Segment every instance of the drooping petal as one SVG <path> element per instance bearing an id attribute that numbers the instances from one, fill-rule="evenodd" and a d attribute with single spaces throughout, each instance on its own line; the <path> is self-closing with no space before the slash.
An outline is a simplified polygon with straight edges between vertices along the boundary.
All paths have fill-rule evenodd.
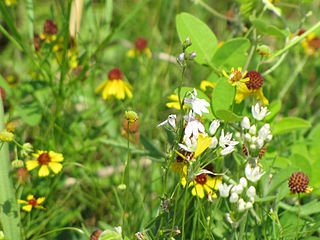
<path id="1" fill-rule="evenodd" d="M 62 169 L 63 168 L 62 164 L 61 164 L 57 162 L 51 162 L 48 164 L 51 169 L 55 174 L 59 173 Z"/>
<path id="2" fill-rule="evenodd" d="M 265 106 L 269 105 L 269 102 L 267 98 L 266 99 L 263 93 L 262 88 L 260 88 L 257 90 L 256 97 L 257 99 L 262 101 L 262 102 Z"/>
<path id="3" fill-rule="evenodd" d="M 40 204 L 44 202 L 45 201 L 45 197 L 41 197 L 37 199 L 37 204 Z"/>
<path id="4" fill-rule="evenodd" d="M 201 198 L 205 197 L 204 196 L 204 190 L 202 185 L 198 184 L 196 184 L 194 188 L 192 190 L 192 195 L 197 196 Z"/>
<path id="5" fill-rule="evenodd" d="M 39 177 L 44 177 L 49 175 L 49 170 L 47 165 L 42 165 L 40 168 L 38 173 Z"/>
<path id="6" fill-rule="evenodd" d="M 28 171 L 30 171 L 37 167 L 38 165 L 39 167 L 39 164 L 37 160 L 30 160 L 26 161 L 26 167 Z"/>
<path id="7" fill-rule="evenodd" d="M 30 204 L 24 206 L 21 208 L 25 211 L 30 212 L 32 209 L 32 205 L 28 205 Z"/>
<path id="8" fill-rule="evenodd" d="M 30 194 L 28 194 L 27 199 L 28 201 L 34 199 L 34 195 Z"/>

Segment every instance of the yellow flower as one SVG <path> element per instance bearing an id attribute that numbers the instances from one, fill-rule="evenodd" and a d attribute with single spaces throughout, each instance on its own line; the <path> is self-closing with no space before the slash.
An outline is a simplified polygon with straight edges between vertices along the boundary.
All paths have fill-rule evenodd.
<path id="1" fill-rule="evenodd" d="M 320 38 L 315 35 L 317 34 L 313 33 L 311 33 L 307 35 L 305 40 L 301 42 L 302 45 L 304 49 L 307 54 L 313 56 L 317 56 L 318 54 L 318 50 L 320 47 Z"/>
<path id="2" fill-rule="evenodd" d="M 7 130 L 6 128 L 5 130 L 0 132 L 0 140 L 4 142 L 12 141 L 14 136 L 14 134 L 8 131 Z"/>
<path id="3" fill-rule="evenodd" d="M 208 136 L 205 136 L 204 138 L 203 134 L 199 134 L 199 136 L 197 142 L 196 150 L 195 151 L 194 158 L 196 158 L 206 150 L 210 145 L 212 141 L 212 138 Z"/>
<path id="4" fill-rule="evenodd" d="M 191 191 L 192 195 L 195 196 L 202 198 L 205 196 L 205 192 L 212 198 L 217 198 L 217 196 L 215 192 L 214 191 L 218 190 L 218 183 L 223 181 L 220 179 L 222 178 L 215 177 L 209 176 L 211 175 L 204 173 L 200 173 L 202 174 L 197 175 L 193 181 L 189 184 L 189 187 L 193 187 Z"/>
<path id="5" fill-rule="evenodd" d="M 212 83 L 208 81 L 204 80 L 202 82 L 201 80 L 200 88 L 201 90 L 206 91 L 207 90 L 207 86 L 208 87 L 214 88 L 216 84 L 217 83 Z"/>
<path id="6" fill-rule="evenodd" d="M 31 194 L 30 193 L 27 197 L 27 201 L 23 200 L 18 200 L 18 203 L 27 204 L 22 207 L 23 210 L 29 212 L 31 211 L 33 207 L 44 210 L 45 208 L 39 204 L 44 203 L 45 197 L 41 197 L 37 199 Z"/>
<path id="7" fill-rule="evenodd" d="M 242 72 L 242 68 L 240 66 L 236 71 L 232 66 L 231 71 L 229 76 L 223 69 L 223 72 L 222 72 L 225 77 L 228 78 L 228 83 L 232 84 L 232 86 L 236 86 L 238 83 L 242 83 L 250 81 L 248 77 L 244 78 L 242 77 L 245 76 L 247 72 L 241 73 Z"/>
<path id="8" fill-rule="evenodd" d="M 101 91 L 102 91 L 102 96 L 105 100 L 113 96 L 114 96 L 118 99 L 124 99 L 127 94 L 128 98 L 132 98 L 132 94 L 131 92 L 132 86 L 124 81 L 123 82 L 123 77 L 122 73 L 119 68 L 114 68 L 109 72 L 108 76 L 108 80 L 105 81 L 97 87 L 95 92 L 97 93 Z"/>
<path id="9" fill-rule="evenodd" d="M 128 57 L 133 58 L 137 55 L 141 54 L 145 54 L 146 55 L 150 58 L 152 57 L 152 54 L 150 50 L 147 46 L 148 43 L 146 39 L 142 38 L 137 38 L 135 42 L 135 47 L 129 50 L 127 54 Z"/>
<path id="10" fill-rule="evenodd" d="M 168 96 L 168 99 L 173 102 L 170 102 L 166 103 L 166 106 L 169 108 L 174 108 L 178 110 L 180 110 L 180 107 L 178 95 L 174 94 L 170 94 L 172 95 Z M 183 106 L 184 110 L 186 107 L 187 106 Z"/>
<path id="11" fill-rule="evenodd" d="M 42 151 L 38 150 L 37 153 L 33 154 L 35 160 L 30 160 L 26 161 L 26 167 L 28 171 L 30 171 L 39 166 L 40 166 L 40 168 L 38 172 L 38 176 L 43 177 L 48 176 L 49 174 L 49 167 L 54 174 L 55 174 L 59 173 L 62 169 L 63 167 L 61 163 L 64 159 L 62 154 L 51 151 L 47 152 L 48 151 Z"/>
<path id="12" fill-rule="evenodd" d="M 246 77 L 250 79 L 248 82 L 238 84 L 237 92 L 235 98 L 237 104 L 241 103 L 246 97 L 250 96 L 254 96 L 257 100 L 261 100 L 261 101 L 264 105 L 268 105 L 269 103 L 268 99 L 266 99 L 264 95 L 262 90 L 263 80 L 261 74 L 255 71 L 249 71 L 246 75 Z"/>
<path id="13" fill-rule="evenodd" d="M 18 2 L 15 0 L 5 0 L 5 4 L 8 6 L 14 5 Z"/>

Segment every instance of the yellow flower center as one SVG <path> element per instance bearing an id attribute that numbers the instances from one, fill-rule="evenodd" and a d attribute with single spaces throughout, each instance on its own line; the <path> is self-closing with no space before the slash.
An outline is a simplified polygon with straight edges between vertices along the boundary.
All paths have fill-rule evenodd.
<path id="1" fill-rule="evenodd" d="M 230 76 L 230 80 L 234 82 L 240 81 L 242 77 L 242 75 L 240 71 L 236 70 L 233 72 L 231 72 Z"/>
<path id="2" fill-rule="evenodd" d="M 207 177 L 205 173 L 201 173 L 203 174 L 198 175 L 195 177 L 195 181 L 199 184 L 203 185 L 206 184 L 207 181 Z"/>
<path id="3" fill-rule="evenodd" d="M 48 165 L 49 162 L 51 162 L 51 159 L 48 153 L 43 153 L 38 157 L 38 161 L 40 165 Z"/>

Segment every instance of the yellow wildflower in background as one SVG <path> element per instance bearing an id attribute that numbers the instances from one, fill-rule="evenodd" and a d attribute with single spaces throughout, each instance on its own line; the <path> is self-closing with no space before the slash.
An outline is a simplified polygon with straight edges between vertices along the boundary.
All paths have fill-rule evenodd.
<path id="1" fill-rule="evenodd" d="M 269 103 L 268 99 L 266 99 L 263 93 L 262 88 L 263 82 L 263 78 L 259 72 L 254 71 L 250 71 L 246 74 L 245 78 L 249 78 L 249 81 L 244 83 L 240 83 L 238 86 L 236 95 L 235 98 L 237 104 L 241 103 L 246 97 L 250 96 L 254 96 L 256 99 L 261 101 L 264 105 L 268 105 Z"/>
<path id="2" fill-rule="evenodd" d="M 14 5 L 18 2 L 15 0 L 5 0 L 5 4 L 8 6 Z"/>
<path id="3" fill-rule="evenodd" d="M 28 171 L 30 171 L 39 166 L 40 166 L 40 168 L 38 172 L 38 176 L 43 177 L 48 176 L 49 174 L 49 167 L 54 174 L 55 174 L 59 173 L 62 169 L 63 167 L 61 163 L 64 159 L 62 154 L 51 151 L 47 152 L 48 151 L 42 151 L 38 150 L 37 153 L 34 153 L 33 156 L 35 160 L 30 160 L 26 161 L 26 167 Z"/>
<path id="4" fill-rule="evenodd" d="M 29 212 L 31 211 L 33 207 L 44 210 L 45 208 L 43 206 L 39 205 L 45 201 L 45 197 L 41 197 L 37 199 L 31 194 L 30 193 L 27 197 L 27 201 L 23 200 L 18 200 L 18 203 L 27 204 L 22 207 L 23 210 Z"/>
<path id="5" fill-rule="evenodd" d="M 132 98 L 132 92 L 131 94 L 132 86 L 128 83 L 127 83 L 123 80 L 123 76 L 121 71 L 117 68 L 113 68 L 108 74 L 108 80 L 105 81 L 97 87 L 95 92 L 97 93 L 101 91 L 102 91 L 102 96 L 105 100 L 114 96 L 118 99 L 119 99 L 123 100 L 127 95 L 128 98 Z"/>
<path id="6" fill-rule="evenodd" d="M 14 136 L 14 134 L 10 132 L 5 129 L 5 130 L 0 132 L 0 140 L 4 142 L 12 141 Z"/>
<path id="7" fill-rule="evenodd" d="M 178 110 L 180 110 L 180 107 L 178 95 L 174 94 L 170 94 L 172 95 L 168 96 L 168 98 L 171 102 L 166 103 L 166 106 L 169 108 L 174 108 Z M 187 106 L 183 106 L 184 110 L 186 107 Z"/>
<path id="8" fill-rule="evenodd" d="M 142 38 L 137 38 L 135 42 L 135 47 L 128 51 L 127 56 L 131 58 L 132 58 L 139 54 L 144 54 L 148 56 L 150 59 L 152 56 L 152 54 L 149 48 L 147 47 L 148 43 L 146 39 Z"/>
<path id="9" fill-rule="evenodd" d="M 246 72 L 245 71 L 242 75 L 242 69 L 240 66 L 236 71 L 232 66 L 231 71 L 229 76 L 223 69 L 223 72 L 222 72 L 225 77 L 228 78 L 228 83 L 232 84 L 232 86 L 235 86 L 240 83 L 248 82 L 249 80 L 249 78 L 248 77 L 244 78 L 242 77 L 244 76 L 248 73 Z"/>
<path id="10" fill-rule="evenodd" d="M 318 55 L 318 51 L 320 47 L 320 38 L 315 35 L 317 34 L 313 33 L 311 33 L 307 35 L 305 40 L 301 42 L 301 46 L 302 45 L 304 49 L 307 54 L 312 56 L 316 56 Z"/>
<path id="11" fill-rule="evenodd" d="M 209 82 L 209 81 L 204 80 L 202 81 L 201 81 L 200 85 L 200 89 L 204 91 L 208 90 L 207 89 L 207 87 L 209 87 L 214 88 L 216 84 L 216 83 Z"/>

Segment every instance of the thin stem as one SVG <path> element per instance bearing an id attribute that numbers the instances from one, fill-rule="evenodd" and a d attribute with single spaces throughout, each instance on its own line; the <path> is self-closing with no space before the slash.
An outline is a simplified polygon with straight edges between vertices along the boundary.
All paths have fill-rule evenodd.
<path id="1" fill-rule="evenodd" d="M 297 219 L 296 232 L 295 239 L 298 239 L 299 227 L 300 213 L 301 208 L 300 199 L 300 193 L 298 193 L 298 215 Z"/>
<path id="2" fill-rule="evenodd" d="M 186 185 L 184 193 L 184 199 L 183 212 L 182 227 L 182 240 L 186 239 L 185 238 L 185 222 L 186 212 L 187 192 L 187 185 Z"/>
<path id="3" fill-rule="evenodd" d="M 197 3 L 203 7 L 208 11 L 217 17 L 221 19 L 226 20 L 232 22 L 236 22 L 237 20 L 238 19 L 231 18 L 224 15 L 220 13 L 205 3 L 201 0 L 197 0 Z"/>

